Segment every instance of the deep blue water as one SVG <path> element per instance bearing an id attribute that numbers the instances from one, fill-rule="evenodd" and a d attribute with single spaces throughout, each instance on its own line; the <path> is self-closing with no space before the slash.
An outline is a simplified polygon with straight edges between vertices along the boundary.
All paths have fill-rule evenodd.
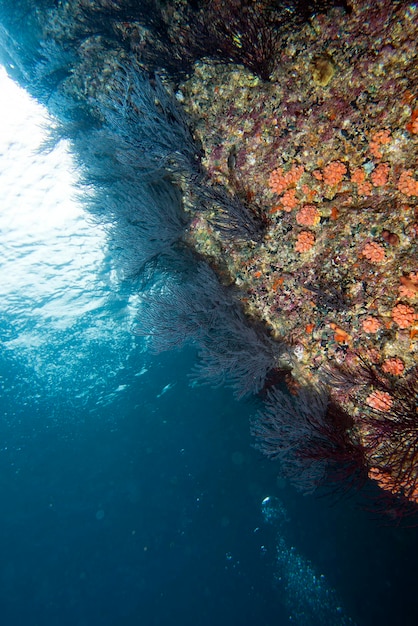
<path id="1" fill-rule="evenodd" d="M 40 626 L 226 625 L 385 625 L 418 623 L 417 528 L 400 528 L 367 512 L 363 500 L 303 497 L 277 476 L 278 468 L 253 449 L 248 425 L 261 400 L 235 401 L 229 389 L 193 386 L 189 375 L 196 358 L 193 347 L 157 356 L 150 353 L 147 341 L 132 334 L 137 286 L 119 274 L 117 259 L 108 252 L 105 233 L 76 204 L 68 205 L 68 182 L 62 183 L 63 152 L 53 158 L 35 157 L 19 134 L 19 122 L 2 152 L 0 185 L 3 196 L 1 215 L 0 318 L 0 408 L 0 604 L 2 624 Z"/>

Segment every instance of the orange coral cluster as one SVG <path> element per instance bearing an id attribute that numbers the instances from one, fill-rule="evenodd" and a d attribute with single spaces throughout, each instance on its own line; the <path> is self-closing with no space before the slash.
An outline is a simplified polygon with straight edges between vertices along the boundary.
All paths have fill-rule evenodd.
<path id="1" fill-rule="evenodd" d="M 372 186 L 370 182 L 366 181 L 366 174 L 365 170 L 361 167 L 354 169 L 351 173 L 350 181 L 357 185 L 357 191 L 359 195 L 366 196 L 370 195 L 372 192 Z"/>
<path id="2" fill-rule="evenodd" d="M 363 183 L 366 177 L 366 173 L 362 167 L 359 167 L 354 169 L 351 173 L 351 181 L 354 183 L 359 184 Z"/>
<path id="3" fill-rule="evenodd" d="M 380 326 L 380 323 L 378 319 L 372 316 L 370 316 L 363 320 L 362 325 L 364 331 L 368 333 L 375 333 L 379 330 Z"/>
<path id="4" fill-rule="evenodd" d="M 418 272 L 411 272 L 408 276 L 404 276 L 400 277 L 401 286 L 398 289 L 400 297 L 411 299 L 418 295 Z"/>
<path id="5" fill-rule="evenodd" d="M 379 390 L 374 390 L 366 399 L 366 404 L 372 408 L 378 411 L 386 412 L 392 407 L 393 401 L 391 395 L 387 392 Z"/>
<path id="6" fill-rule="evenodd" d="M 289 187 L 296 184 L 299 180 L 304 172 L 304 167 L 302 166 L 294 165 L 286 174 L 282 168 L 278 168 L 272 171 L 270 175 L 269 182 L 270 189 L 275 193 L 279 195 L 285 191 Z"/>
<path id="7" fill-rule="evenodd" d="M 373 263 L 378 263 L 382 262 L 385 258 L 385 252 L 383 247 L 379 244 L 375 242 L 370 242 L 365 245 L 361 253 L 364 256 L 368 259 Z"/>
<path id="8" fill-rule="evenodd" d="M 390 166 L 386 163 L 380 163 L 371 174 L 371 178 L 372 182 L 375 187 L 382 186 L 386 185 L 388 181 L 389 176 Z"/>
<path id="9" fill-rule="evenodd" d="M 374 226 L 369 219 L 369 231 L 363 233 L 363 242 L 355 245 L 360 257 L 372 264 L 382 264 L 390 269 L 396 257 L 396 247 L 401 248 L 408 240 L 406 234 L 391 232 L 395 225 L 390 212 L 390 204 L 379 204 L 383 199 L 382 188 L 386 187 L 385 192 L 390 197 L 394 195 L 394 209 L 401 205 L 403 211 L 410 211 L 418 194 L 417 169 L 406 169 L 410 162 L 397 164 L 394 160 L 396 145 L 390 151 L 384 148 L 392 142 L 391 129 L 382 129 L 370 134 L 369 153 L 374 159 L 355 158 L 352 166 L 348 160 L 348 153 L 339 160 L 328 162 L 318 158 L 315 169 L 305 170 L 302 165 L 293 165 L 287 173 L 281 167 L 270 174 L 270 189 L 281 196 L 278 201 L 278 207 L 271 211 L 283 210 L 290 213 L 295 208 L 295 222 L 306 229 L 298 233 L 294 245 L 294 252 L 301 254 L 310 252 L 316 241 L 314 231 L 322 221 L 326 228 L 328 215 L 331 221 L 340 218 L 344 207 L 357 202 L 360 209 L 366 204 L 359 201 L 361 197 L 372 196 L 371 208 L 383 206 L 382 213 L 387 212 L 386 222 L 382 215 Z M 405 273 L 400 279 L 398 304 L 390 303 L 386 309 L 385 301 L 376 290 L 374 296 L 365 299 L 363 311 L 376 311 L 375 315 L 361 315 L 351 327 L 350 318 L 342 317 L 327 323 L 333 332 L 334 344 L 330 344 L 329 352 L 341 348 L 335 344 L 344 344 L 349 349 L 360 350 L 363 355 L 375 354 L 374 358 L 370 357 L 376 368 L 381 368 L 380 375 L 382 379 L 401 376 L 409 371 L 412 359 L 409 354 L 402 359 L 391 354 L 398 348 L 395 341 L 387 343 L 387 330 L 397 325 L 397 331 L 409 329 L 408 333 L 398 332 L 400 342 L 409 337 L 411 342 L 418 333 L 417 325 L 418 315 L 410 304 L 415 302 L 418 295 L 418 271 L 410 272 L 399 263 Z M 383 414 L 393 410 L 397 397 L 387 391 L 372 388 L 366 392 L 363 409 L 367 407 Z M 384 488 L 397 493 L 393 477 L 373 467 L 373 458 L 369 457 L 372 467 L 369 474 Z M 317 338 L 312 336 L 315 324 L 310 323 L 305 326 L 308 346 L 316 342 Z M 362 262 L 361 271 L 366 265 L 364 276 L 375 274 L 383 277 L 383 272 Z M 338 230 L 339 223 L 328 240 L 325 236 L 320 239 L 320 245 L 332 246 L 332 240 Z M 417 115 L 408 127 L 410 134 L 418 134 L 418 108 Z M 341 208 L 332 207 L 328 202 L 341 193 Z M 405 196 L 414 196 L 406 208 Z M 415 495 L 418 501 L 418 487 L 411 486 Z M 311 257 L 305 259 L 301 256 L 300 263 L 312 261 Z M 379 235 L 383 241 L 372 240 Z M 360 263 L 354 263 L 352 268 L 359 267 Z M 361 277 L 354 268 L 354 276 Z M 350 326 L 347 330 L 342 329 L 344 325 Z M 405 217 L 409 223 L 410 214 Z"/>
<path id="10" fill-rule="evenodd" d="M 381 146 L 390 143 L 391 139 L 391 134 L 389 129 L 383 129 L 373 133 L 369 145 L 369 149 L 372 155 L 377 159 L 381 159 L 383 155 L 380 150 Z"/>
<path id="11" fill-rule="evenodd" d="M 412 325 L 415 321 L 416 317 L 414 310 L 411 306 L 403 304 L 398 304 L 393 308 L 392 313 L 392 317 L 394 321 L 401 329 L 405 329 Z"/>
<path id="12" fill-rule="evenodd" d="M 405 368 L 403 361 L 397 357 L 393 357 L 386 359 L 382 365 L 382 369 L 385 373 L 397 376 L 402 374 Z"/>
<path id="13" fill-rule="evenodd" d="M 402 193 L 408 196 L 418 196 L 418 182 L 413 176 L 412 170 L 406 170 L 401 173 L 399 178 L 397 187 Z"/>
<path id="14" fill-rule="evenodd" d="M 347 168 L 345 164 L 340 161 L 332 161 L 324 168 L 322 173 L 325 184 L 332 186 L 336 185 L 342 181 L 344 176 L 347 172 Z"/>
<path id="15" fill-rule="evenodd" d="M 313 205 L 305 205 L 296 215 L 296 220 L 298 224 L 306 226 L 315 226 L 319 224 L 321 216 L 317 208 Z"/>
<path id="16" fill-rule="evenodd" d="M 314 244 L 315 238 L 314 234 L 308 231 L 302 231 L 298 234 L 295 246 L 295 251 L 301 253 L 306 252 L 310 250 Z"/>
<path id="17" fill-rule="evenodd" d="M 377 468 L 373 467 L 369 470 L 368 474 L 371 479 L 376 481 L 381 488 L 396 494 L 404 494 L 412 502 L 418 502 L 418 485 L 415 484 L 415 480 L 413 476 L 409 478 L 407 476 L 399 486 L 399 481 L 394 479 L 390 473 L 382 471 Z"/>
<path id="18" fill-rule="evenodd" d="M 406 130 L 412 134 L 418 134 L 418 108 L 417 108 L 412 111 L 412 112 L 410 121 L 406 124 Z"/>
<path id="19" fill-rule="evenodd" d="M 291 188 L 286 191 L 283 195 L 280 200 L 282 207 L 284 211 L 289 212 L 296 207 L 299 202 L 296 196 L 296 188 Z"/>

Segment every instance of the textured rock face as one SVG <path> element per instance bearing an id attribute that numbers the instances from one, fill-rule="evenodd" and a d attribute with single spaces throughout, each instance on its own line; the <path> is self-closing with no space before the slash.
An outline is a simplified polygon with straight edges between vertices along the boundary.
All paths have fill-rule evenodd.
<path id="1" fill-rule="evenodd" d="M 418 278 L 418 78 L 417 49 L 418 11 L 415 4 L 354 0 L 344 7 L 317 1 L 305 14 L 297 1 L 289 10 L 256 2 L 207 3 L 198 9 L 185 1 L 167 4 L 84 0 L 35 10 L 29 20 L 41 45 L 31 59 L 22 59 L 21 49 L 3 33 L 3 46 L 12 72 L 50 106 L 85 161 L 97 159 L 85 177 L 93 186 L 112 170 L 124 208 L 124 220 L 137 210 L 132 189 L 140 193 L 141 181 L 167 177 L 182 192 L 183 215 L 171 214 L 170 226 L 162 236 L 164 212 L 155 210 L 152 223 L 142 217 L 144 237 L 159 245 L 146 247 L 143 264 L 180 240 L 199 253 L 217 271 L 222 283 L 233 287 L 235 314 L 215 317 L 222 351 L 209 333 L 193 337 L 203 344 L 204 372 L 215 381 L 230 376 L 239 395 L 272 385 L 280 372 L 287 370 L 286 381 L 296 398 L 293 409 L 273 391 L 255 429 L 261 449 L 280 460 L 285 472 L 298 483 L 298 468 L 321 462 L 321 472 L 312 471 L 312 488 L 328 463 L 359 468 L 385 489 L 412 501 L 418 501 L 418 418 L 417 414 Z M 148 206 L 166 201 L 150 186 Z M 196 328 L 203 311 L 191 307 L 193 322 L 182 325 Z M 211 277 L 199 270 L 211 294 L 216 292 Z M 160 71 L 164 81 L 148 81 L 148 72 Z M 244 329 L 242 310 L 250 321 L 251 332 Z M 212 298 L 225 307 L 223 291 Z M 309 488 L 309 474 L 306 470 L 301 487 Z M 196 279 L 191 288 L 195 303 L 198 299 Z M 105 175 L 98 154 L 108 159 Z M 177 297 L 185 299 L 185 291 L 177 290 Z M 258 350 L 261 358 L 248 358 Z"/>

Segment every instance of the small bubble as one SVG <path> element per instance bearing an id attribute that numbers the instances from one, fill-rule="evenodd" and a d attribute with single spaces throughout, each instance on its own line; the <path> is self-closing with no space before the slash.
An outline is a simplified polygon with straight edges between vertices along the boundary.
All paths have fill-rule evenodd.
<path id="1" fill-rule="evenodd" d="M 96 512 L 96 514 L 95 516 L 98 521 L 102 520 L 104 518 L 105 514 L 104 510 L 100 509 Z"/>

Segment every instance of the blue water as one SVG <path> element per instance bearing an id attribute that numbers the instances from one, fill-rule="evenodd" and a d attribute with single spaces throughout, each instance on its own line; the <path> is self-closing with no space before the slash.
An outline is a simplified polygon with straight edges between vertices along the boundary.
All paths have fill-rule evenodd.
<path id="1" fill-rule="evenodd" d="M 30 132 L 22 127 L 33 113 L 25 111 L 22 118 L 9 112 L 0 161 L 1 212 L 0 321 L 0 408 L 0 604 L 2 624 L 39 626 L 240 625 L 411 625 L 418 623 L 417 528 L 401 528 L 367 512 L 360 498 L 346 499 L 303 497 L 277 476 L 278 466 L 262 458 L 252 445 L 248 424 L 262 400 L 235 401 L 229 389 L 193 386 L 189 375 L 197 356 L 193 347 L 157 356 L 150 353 L 146 339 L 132 335 L 138 286 L 122 275 L 116 255 L 108 249 L 105 230 L 83 211 L 73 185 L 78 175 L 63 145 L 50 156 L 36 156 L 33 151 L 39 141 L 35 124 Z"/>

